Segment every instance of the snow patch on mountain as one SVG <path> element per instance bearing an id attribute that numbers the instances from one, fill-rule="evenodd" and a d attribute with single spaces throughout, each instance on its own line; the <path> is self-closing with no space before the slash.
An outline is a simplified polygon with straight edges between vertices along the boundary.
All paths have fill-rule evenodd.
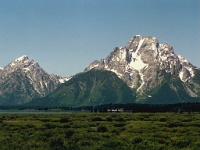
<path id="1" fill-rule="evenodd" d="M 184 72 L 181 70 L 179 74 L 179 78 L 184 82 L 185 82 L 183 78 Z"/>
<path id="2" fill-rule="evenodd" d="M 144 80 L 144 75 L 140 70 L 139 72 L 140 78 L 142 82 L 138 89 L 137 88 L 137 92 L 140 92 L 140 90 L 145 83 Z"/>
<path id="3" fill-rule="evenodd" d="M 66 77 L 64 78 L 60 78 L 59 81 L 60 83 L 64 83 L 70 80 L 72 77 Z"/>
<path id="4" fill-rule="evenodd" d="M 143 69 L 146 65 L 147 66 L 147 64 L 146 64 L 141 60 L 141 56 L 136 56 L 138 57 L 132 58 L 132 61 L 130 62 L 130 66 L 132 69 L 139 70 Z"/>
<path id="5" fill-rule="evenodd" d="M 108 69 L 106 70 L 114 72 L 120 79 L 122 76 L 122 74 L 117 71 L 118 70 L 112 69 Z"/>
<path id="6" fill-rule="evenodd" d="M 189 61 L 180 55 L 177 55 L 179 59 L 182 66 L 182 68 L 179 74 L 180 79 L 184 82 L 188 81 L 189 79 L 195 76 L 194 72 L 194 68 L 195 69 L 193 65 L 191 65 Z M 184 74 L 186 77 L 187 78 L 184 78 Z"/>
<path id="7" fill-rule="evenodd" d="M 139 50 L 141 47 L 144 41 L 144 39 L 141 39 L 138 45 L 136 50 L 135 55 L 137 55 Z"/>
<path id="8" fill-rule="evenodd" d="M 131 52 L 131 58 L 130 67 L 132 67 L 132 69 L 140 70 L 144 68 L 147 64 L 144 63 L 141 58 L 141 55 L 138 54 L 138 52 L 140 49 L 145 39 L 144 39 L 140 40 L 140 41 L 135 52 Z"/>

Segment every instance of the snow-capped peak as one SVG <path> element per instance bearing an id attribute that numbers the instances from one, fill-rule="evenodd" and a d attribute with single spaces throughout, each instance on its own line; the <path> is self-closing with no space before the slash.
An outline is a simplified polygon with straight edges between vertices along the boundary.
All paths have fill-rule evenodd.
<path id="1" fill-rule="evenodd" d="M 1 68 L 0 66 L 0 70 L 3 70 L 2 66 Z"/>
<path id="2" fill-rule="evenodd" d="M 10 85 L 5 87 L 6 91 L 6 92 L 11 90 L 14 88 L 20 87 L 20 90 L 24 92 L 17 92 L 16 97 L 20 97 L 20 99 L 24 99 L 24 95 L 27 99 L 27 101 L 33 99 L 31 98 L 39 97 L 43 97 L 45 96 L 57 88 L 59 81 L 57 78 L 54 78 L 42 69 L 37 62 L 33 60 L 29 60 L 28 55 L 24 55 L 14 60 L 6 66 L 5 66 L 3 70 L 0 70 L 0 83 L 4 83 L 5 81 L 5 85 Z M 15 85 L 14 87 L 12 86 Z M 17 91 L 19 90 L 18 88 Z"/>
<path id="3" fill-rule="evenodd" d="M 28 56 L 26 55 L 24 55 L 14 60 L 10 63 L 10 66 L 14 66 L 18 64 L 22 64 L 28 62 L 29 60 Z"/>
<path id="4" fill-rule="evenodd" d="M 24 55 L 14 60 L 15 61 L 22 61 L 26 59 L 29 59 L 27 55 Z"/>
<path id="5" fill-rule="evenodd" d="M 99 61 L 96 61 L 90 64 L 85 70 L 86 71 L 93 69 L 91 68 L 103 69 L 111 71 L 117 74 L 119 78 L 123 80 L 132 88 L 137 88 L 137 92 L 140 93 L 150 90 L 154 88 L 160 84 L 158 81 L 158 77 L 160 77 L 160 80 L 163 80 L 163 76 L 156 70 L 165 70 L 165 72 L 178 77 L 184 82 L 185 82 L 194 77 L 194 66 L 190 63 L 186 59 L 179 55 L 178 56 L 175 54 L 172 46 L 168 44 L 160 44 L 156 38 L 151 36 L 146 36 L 136 35 L 130 39 L 127 45 L 123 47 L 119 48 L 115 48 L 106 58 Z"/>

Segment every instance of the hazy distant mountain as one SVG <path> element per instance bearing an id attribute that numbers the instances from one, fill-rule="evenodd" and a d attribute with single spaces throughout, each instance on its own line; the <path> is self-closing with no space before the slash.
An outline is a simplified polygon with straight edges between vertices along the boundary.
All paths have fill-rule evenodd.
<path id="1" fill-rule="evenodd" d="M 61 78 L 54 75 L 50 75 L 43 70 L 39 65 L 38 63 L 33 60 L 29 60 L 28 56 L 24 55 L 16 59 L 10 63 L 0 71 L 0 104 L 22 104 L 30 101 L 34 98 L 39 97 L 43 97 L 45 96 L 56 89 L 59 83 L 59 79 L 61 79 Z"/>
<path id="2" fill-rule="evenodd" d="M 95 61 L 88 66 L 85 70 L 86 72 L 94 68 L 101 70 L 108 70 L 113 72 L 120 78 L 127 83 L 130 88 L 136 91 L 137 95 L 137 101 L 139 102 L 146 101 L 150 103 L 152 102 L 161 103 L 171 103 L 189 101 L 194 98 L 190 97 L 199 98 L 200 96 L 200 70 L 187 61 L 187 60 L 179 55 L 175 54 L 172 46 L 168 44 L 160 44 L 155 37 L 148 36 L 144 37 L 139 35 L 132 37 L 126 46 L 120 48 L 116 47 L 106 58 L 99 61 Z"/>

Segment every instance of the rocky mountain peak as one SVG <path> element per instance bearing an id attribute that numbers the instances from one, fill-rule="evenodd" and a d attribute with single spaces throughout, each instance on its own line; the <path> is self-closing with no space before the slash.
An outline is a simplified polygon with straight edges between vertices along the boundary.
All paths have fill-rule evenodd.
<path id="1" fill-rule="evenodd" d="M 126 47 L 129 49 L 131 49 L 135 50 L 140 46 L 152 46 L 156 47 L 157 45 L 158 44 L 159 44 L 157 39 L 155 37 L 147 36 L 135 35 L 137 36 L 135 36 L 132 38 L 131 38 Z"/>
<path id="2" fill-rule="evenodd" d="M 13 72 L 17 71 L 17 70 L 24 74 L 28 75 L 31 79 L 32 78 L 31 76 L 39 76 L 44 74 L 48 74 L 48 73 L 44 71 L 36 61 L 29 59 L 30 58 L 26 55 L 24 55 L 14 60 L 6 66 L 5 66 L 3 70 L 0 70 L 1 73 L 0 82 L 2 78 L 4 78 Z M 56 75 L 49 75 L 49 79 L 50 78 L 56 82 L 56 85 L 59 81 L 59 83 L 63 83 L 69 80 L 72 77 L 64 77 L 66 78 Z"/>
<path id="3" fill-rule="evenodd" d="M 4 94 L 8 95 L 7 99 L 11 99 L 9 98 L 13 96 L 13 99 L 15 99 L 15 103 L 20 104 L 18 103 L 23 103 L 23 101 L 28 101 L 36 97 L 42 97 L 46 95 L 56 89 L 59 83 L 59 79 L 53 77 L 43 70 L 38 63 L 33 60 L 31 60 L 25 55 L 22 56 L 14 60 L 5 67 L 4 68 L 0 73 L 0 86 L 1 84 L 0 91 L 0 96 Z M 12 93 L 16 94 L 12 95 Z M 26 99 L 23 98 L 26 97 Z M 5 86 L 2 85 L 7 85 Z"/>
<path id="4" fill-rule="evenodd" d="M 37 68 L 40 68 L 39 64 L 33 60 L 30 60 L 27 55 L 24 55 L 14 60 L 6 66 L 4 67 L 4 71 L 7 75 L 8 74 L 17 70 L 22 70 L 24 72 L 28 72 Z"/>
<path id="5" fill-rule="evenodd" d="M 22 55 L 22 56 L 14 60 L 15 61 L 20 61 L 29 60 L 28 56 L 26 55 Z"/>
<path id="6" fill-rule="evenodd" d="M 17 64 L 22 64 L 28 62 L 26 61 L 30 61 L 27 55 L 24 55 L 14 60 L 10 63 L 10 66 L 13 66 Z"/>
<path id="7" fill-rule="evenodd" d="M 160 44 L 155 37 L 137 35 L 130 39 L 130 40 L 126 46 L 120 48 L 116 47 L 106 58 L 99 61 L 95 61 L 88 66 L 85 71 L 91 70 L 92 68 L 103 69 L 111 71 L 117 74 L 119 78 L 125 81 L 131 88 L 136 89 L 137 92 L 141 94 L 143 93 L 147 93 L 158 86 L 164 80 L 164 76 L 161 71 L 163 71 L 178 78 L 183 82 L 187 82 L 194 77 L 194 66 L 187 61 L 186 59 L 175 54 L 173 47 L 169 44 Z"/>

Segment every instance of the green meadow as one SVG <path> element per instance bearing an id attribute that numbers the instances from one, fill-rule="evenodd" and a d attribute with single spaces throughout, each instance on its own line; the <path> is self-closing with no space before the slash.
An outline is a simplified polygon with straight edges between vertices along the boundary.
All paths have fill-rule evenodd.
<path id="1" fill-rule="evenodd" d="M 123 112 L 121 113 L 84 113 L 62 114 L 0 114 L 0 149 L 3 150 L 53 150 L 55 149 L 62 150 L 126 150 L 200 150 L 200 113 L 185 113 L 181 114 L 173 113 L 127 113 Z"/>

